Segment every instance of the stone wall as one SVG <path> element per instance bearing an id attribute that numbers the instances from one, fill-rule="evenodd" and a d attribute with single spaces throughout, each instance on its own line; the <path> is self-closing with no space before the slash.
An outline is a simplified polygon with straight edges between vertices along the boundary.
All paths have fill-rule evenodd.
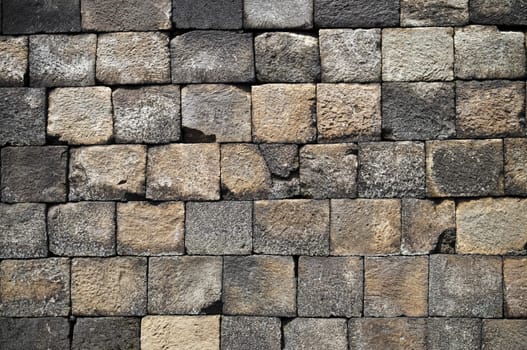
<path id="1" fill-rule="evenodd" d="M 1 0 L 0 73 L 0 350 L 78 349 L 209 350 L 348 349 L 527 350 L 527 214 L 526 59 L 527 1 L 519 0 Z"/>

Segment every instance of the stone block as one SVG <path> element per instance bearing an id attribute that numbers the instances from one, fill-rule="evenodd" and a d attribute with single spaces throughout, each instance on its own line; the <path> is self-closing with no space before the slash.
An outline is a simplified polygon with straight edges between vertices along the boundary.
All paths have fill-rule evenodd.
<path id="1" fill-rule="evenodd" d="M 43 257 L 47 256 L 46 215 L 46 208 L 44 204 L 24 203 L 10 205 L 6 204 L 0 204 L 0 259 L 29 258 Z"/>
<path id="2" fill-rule="evenodd" d="M 260 144 L 259 149 L 264 158 L 271 175 L 271 188 L 268 198 L 277 199 L 290 198 L 299 196 L 300 192 L 299 169 L 299 157 L 298 146 L 294 144 Z"/>
<path id="3" fill-rule="evenodd" d="M 136 318 L 114 317 L 105 317 L 103 318 L 78 318 L 75 323 L 73 331 L 71 350 L 114 349 L 140 350 L 140 320 Z"/>
<path id="4" fill-rule="evenodd" d="M 24 86 L 24 81 L 27 75 L 28 63 L 28 38 L 24 36 L 15 37 L 13 36 L 0 36 L 0 86 Z"/>
<path id="5" fill-rule="evenodd" d="M 243 0 L 218 0 L 214 1 L 202 0 L 174 0 L 173 3 L 172 19 L 176 28 L 187 29 L 242 29 L 243 5 Z"/>
<path id="6" fill-rule="evenodd" d="M 51 318 L 0 318 L 0 348 L 4 350 L 18 350 L 22 349 L 47 350 L 61 350 L 69 348 L 69 338 L 70 326 L 67 318 L 49 317 Z"/>
<path id="7" fill-rule="evenodd" d="M 323 349 L 348 350 L 347 327 L 345 319 L 327 319 L 305 318 L 295 318 L 283 326 L 284 345 L 283 349 L 287 350 L 304 349 Z"/>
<path id="8" fill-rule="evenodd" d="M 362 318 L 360 319 L 350 319 L 348 328 L 350 349 L 364 350 L 375 349 L 384 349 L 403 350 L 407 349 L 420 350 L 426 350 L 426 319 L 420 318 Z"/>
<path id="9" fill-rule="evenodd" d="M 469 0 L 401 0 L 401 25 L 410 27 L 433 26 L 462 26 L 468 24 L 469 20 Z"/>
<path id="10" fill-rule="evenodd" d="M 243 23 L 244 21 L 244 28 L 255 29 L 311 29 L 313 26 L 313 5 L 312 0 L 271 0 L 264 2 L 257 0 L 244 0 L 243 6 L 244 14 Z"/>
<path id="11" fill-rule="evenodd" d="M 427 342 L 429 350 L 479 350 L 481 341 L 481 320 L 477 319 L 449 318 L 429 318 L 427 321 Z"/>
<path id="12" fill-rule="evenodd" d="M 386 27 L 397 26 L 399 23 L 399 0 L 374 1 L 376 2 L 365 0 L 314 0 L 314 20 L 317 27 Z"/>
<path id="13" fill-rule="evenodd" d="M 527 140 L 522 138 L 511 139 L 504 139 L 504 185 L 506 194 L 511 195 L 527 195 Z"/>
<path id="14" fill-rule="evenodd" d="M 482 335 L 482 350 L 522 350 L 526 348 L 525 344 L 527 343 L 527 320 L 483 320 Z"/>
<path id="15" fill-rule="evenodd" d="M 527 257 L 521 257 L 517 258 L 504 258 L 503 264 L 504 284 L 504 300 L 505 316 L 510 318 L 523 317 L 527 317 Z"/>
<path id="16" fill-rule="evenodd" d="M 250 317 L 240 316 L 236 317 L 228 316 L 223 316 L 221 324 L 221 349 L 228 350 L 253 349 L 260 350 L 281 350 L 281 324 L 280 319 L 268 317 Z"/>
<path id="17" fill-rule="evenodd" d="M 524 1 L 518 0 L 507 1 L 493 0 L 470 0 L 470 19 L 472 23 L 489 24 L 515 26 L 522 26 L 527 25 L 527 5 Z"/>

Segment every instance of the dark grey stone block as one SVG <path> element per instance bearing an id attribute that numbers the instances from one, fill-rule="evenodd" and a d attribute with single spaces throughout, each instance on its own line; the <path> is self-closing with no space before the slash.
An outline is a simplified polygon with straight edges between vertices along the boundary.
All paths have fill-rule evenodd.
<path id="1" fill-rule="evenodd" d="M 242 0 L 217 0 L 213 1 L 207 0 L 173 0 L 173 4 L 172 19 L 176 28 L 188 29 L 192 28 L 199 29 L 240 29 L 242 26 L 243 8 Z"/>
<path id="2" fill-rule="evenodd" d="M 319 27 L 386 27 L 397 26 L 399 23 L 399 0 L 372 1 L 368 0 L 314 0 L 314 7 L 315 25 Z"/>
<path id="3" fill-rule="evenodd" d="M 471 0 L 469 3 L 470 21 L 473 23 L 482 24 L 505 25 L 527 25 L 527 2 L 523 0 L 514 0 L 510 1 L 496 0 Z"/>
<path id="4" fill-rule="evenodd" d="M 237 317 L 223 316 L 221 326 L 221 349 L 228 350 L 281 350 L 281 324 L 280 319 L 268 317 L 247 317 L 241 316 Z"/>
<path id="5" fill-rule="evenodd" d="M 284 338 L 284 345 L 283 349 L 287 350 L 306 349 L 321 349 L 344 350 L 348 349 L 347 329 L 346 319 L 327 319 L 305 318 L 296 318 L 283 326 Z"/>
<path id="6" fill-rule="evenodd" d="M 98 318 L 77 318 L 73 331 L 72 350 L 92 350 L 96 349 L 115 350 L 140 350 L 140 319 L 129 317 L 112 317 Z"/>
<path id="7" fill-rule="evenodd" d="M 481 335 L 481 320 L 477 319 L 449 318 L 431 318 L 427 320 L 427 334 L 428 350 L 476 350 L 480 349 Z"/>
<path id="8" fill-rule="evenodd" d="M 244 0 L 244 28 L 259 29 L 280 29 L 289 28 L 294 29 L 309 29 L 313 27 L 313 4 L 312 0 L 268 0 L 264 1 L 258 0 Z"/>
<path id="9" fill-rule="evenodd" d="M 0 348 L 3 350 L 19 350 L 23 349 L 40 350 L 60 350 L 69 349 L 69 338 L 70 327 L 67 318 L 0 318 Z"/>

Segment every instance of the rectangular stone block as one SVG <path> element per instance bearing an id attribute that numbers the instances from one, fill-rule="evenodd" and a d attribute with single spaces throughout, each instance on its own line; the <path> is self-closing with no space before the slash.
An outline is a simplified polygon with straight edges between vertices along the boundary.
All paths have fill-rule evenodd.
<path id="1" fill-rule="evenodd" d="M 0 36 L 0 86 L 24 86 L 24 81 L 27 74 L 28 64 L 28 38 L 24 36 L 20 36 L 16 37 L 12 36 Z"/>
<path id="2" fill-rule="evenodd" d="M 51 350 L 61 350 L 69 348 L 69 338 L 70 326 L 67 318 L 49 317 L 51 318 L 0 318 L 0 348 L 4 350 L 9 350 L 32 349 L 38 350 L 42 349 Z"/>
<path id="3" fill-rule="evenodd" d="M 255 29 L 311 29 L 313 26 L 313 5 L 312 0 L 271 0 L 264 2 L 257 0 L 244 0 L 243 6 L 244 14 L 243 20 L 244 24 L 244 28 Z"/>
<path id="4" fill-rule="evenodd" d="M 479 350 L 481 342 L 481 320 L 477 319 L 449 318 L 429 318 L 427 321 L 427 344 L 429 350 Z"/>
<path id="5" fill-rule="evenodd" d="M 504 139 L 504 181 L 505 193 L 509 195 L 527 195 L 527 140 L 522 138 L 513 138 L 509 139 Z"/>
<path id="6" fill-rule="evenodd" d="M 397 26 L 399 23 L 399 1 L 395 0 L 375 1 L 375 2 L 364 0 L 314 0 L 314 20 L 317 27 L 386 27 Z"/>
<path id="7" fill-rule="evenodd" d="M 214 1 L 202 0 L 173 0 L 172 19 L 176 28 L 187 29 L 242 29 L 243 5 L 243 0 L 218 0 Z"/>
<path id="8" fill-rule="evenodd" d="M 410 27 L 431 26 L 462 26 L 468 24 L 469 20 L 469 0 L 401 0 L 401 25 Z"/>
<path id="9" fill-rule="evenodd" d="M 102 349 L 115 349 L 140 350 L 140 322 L 139 318 L 117 317 L 86 318 L 77 318 L 74 327 L 73 332 L 71 350 Z"/>
<path id="10" fill-rule="evenodd" d="M 489 350 L 509 350 L 524 349 L 527 341 L 527 320 L 504 320 L 482 320 L 483 324 L 482 331 L 482 349 Z"/>
<path id="11" fill-rule="evenodd" d="M 504 300 L 505 316 L 510 318 L 523 317 L 527 316 L 527 257 L 519 257 L 517 258 L 504 258 L 503 264 L 504 292 Z"/>
<path id="12" fill-rule="evenodd" d="M 496 0 L 470 0 L 470 19 L 472 23 L 501 25 L 518 26 L 527 25 L 527 4 L 521 0 L 504 1 Z"/>
<path id="13" fill-rule="evenodd" d="M 305 318 L 295 318 L 283 326 L 284 345 L 283 349 L 287 350 L 304 349 L 323 349 L 348 350 L 347 327 L 345 319 L 327 319 Z"/>
<path id="14" fill-rule="evenodd" d="M 44 204 L 22 203 L 13 205 L 5 204 L 0 204 L 0 259 L 29 258 L 46 257 L 48 253 L 47 248 L 46 221 L 46 208 Z"/>
<path id="15" fill-rule="evenodd" d="M 268 198 L 273 199 L 293 198 L 300 195 L 299 166 L 299 157 L 298 146 L 294 144 L 259 144 L 259 149 L 264 158 L 271 175 L 271 190 Z"/>
<path id="16" fill-rule="evenodd" d="M 228 316 L 223 316 L 221 324 L 221 349 L 228 350 L 251 349 L 281 350 L 281 324 L 280 319 L 268 317 L 250 317 L 240 316 L 236 317 Z"/>
<path id="17" fill-rule="evenodd" d="M 407 349 L 420 350 L 426 350 L 426 319 L 420 318 L 362 318 L 360 319 L 350 319 L 348 328 L 350 349 L 364 350 L 377 349 L 384 349 L 403 350 Z"/>

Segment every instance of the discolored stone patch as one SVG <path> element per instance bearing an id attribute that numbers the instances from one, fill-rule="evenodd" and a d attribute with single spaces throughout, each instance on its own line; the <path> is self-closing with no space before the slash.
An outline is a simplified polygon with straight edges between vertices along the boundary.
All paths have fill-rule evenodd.
<path id="1" fill-rule="evenodd" d="M 377 1 L 374 2 L 365 0 L 314 0 L 314 18 L 315 24 L 319 27 L 384 27 L 398 26 L 399 22 L 399 1 L 395 0 Z"/>
<path id="2" fill-rule="evenodd" d="M 505 350 L 524 349 L 527 341 L 527 320 L 509 320 L 503 319 L 501 320 L 482 320 L 483 324 L 482 331 L 482 349 L 489 350 Z"/>
<path id="3" fill-rule="evenodd" d="M 293 198 L 300 195 L 299 164 L 299 157 L 298 146 L 294 144 L 260 144 L 258 147 L 265 160 L 268 169 L 271 175 L 271 188 L 268 198 L 275 199 Z"/>
<path id="4" fill-rule="evenodd" d="M 506 257 L 503 262 L 504 294 L 504 299 L 505 317 L 526 317 L 527 313 L 527 257 L 511 258 Z"/>
<path id="5" fill-rule="evenodd" d="M 244 0 L 243 6 L 244 14 L 243 20 L 244 24 L 244 28 L 255 29 L 282 29 L 286 28 L 297 29 L 309 29 L 313 27 L 313 4 L 311 0 L 271 0 L 264 2 L 257 0 Z"/>
<path id="6" fill-rule="evenodd" d="M 350 348 L 359 350 L 378 349 L 386 348 L 387 349 L 405 349 L 426 350 L 426 320 L 422 318 L 363 318 L 359 319 L 349 319 L 349 340 Z"/>
<path id="7" fill-rule="evenodd" d="M 431 26 L 460 26 L 468 24 L 469 20 L 469 0 L 401 0 L 401 25 L 410 27 Z"/>
<path id="8" fill-rule="evenodd" d="M 221 324 L 221 349 L 229 350 L 248 349 L 252 349 L 281 350 L 281 324 L 280 319 L 269 317 L 250 317 L 240 316 L 236 317 L 228 316 L 223 316 Z"/>
<path id="9" fill-rule="evenodd" d="M 68 337 L 70 328 L 67 318 L 50 317 L 48 318 L 0 318 L 0 347 L 4 350 L 36 349 L 57 350 L 67 349 L 69 346 L 69 341 Z"/>
<path id="10" fill-rule="evenodd" d="M 105 349 L 115 349 L 140 350 L 140 320 L 136 318 L 126 317 L 108 317 L 100 318 L 77 318 L 73 329 L 72 346 L 72 350 Z"/>
<path id="11" fill-rule="evenodd" d="M 22 36 L 14 37 L 16 36 L 0 36 L 0 86 L 23 86 L 25 77 L 26 77 L 28 65 L 28 37 Z"/>
<path id="12" fill-rule="evenodd" d="M 510 1 L 488 0 L 470 0 L 470 20 L 474 23 L 486 24 L 505 25 L 514 26 L 527 25 L 527 4 L 522 1 Z"/>
<path id="13" fill-rule="evenodd" d="M 504 181 L 505 193 L 509 195 L 527 195 L 527 140 L 518 138 L 516 139 L 504 139 Z"/>
<path id="14" fill-rule="evenodd" d="M 283 326 L 284 345 L 283 349 L 289 350 L 300 349 L 323 349 L 348 350 L 347 333 L 346 319 L 326 319 L 304 318 L 295 318 Z"/>
<path id="15" fill-rule="evenodd" d="M 476 350 L 480 349 L 481 337 L 481 320 L 477 319 L 457 318 L 429 318 L 427 321 L 427 342 L 429 350 Z"/>
<path id="16" fill-rule="evenodd" d="M 202 0 L 173 0 L 172 19 L 176 28 L 189 29 L 193 28 L 198 29 L 241 29 L 243 13 L 242 9 L 243 5 L 243 0 L 218 0 L 214 1 Z"/>

